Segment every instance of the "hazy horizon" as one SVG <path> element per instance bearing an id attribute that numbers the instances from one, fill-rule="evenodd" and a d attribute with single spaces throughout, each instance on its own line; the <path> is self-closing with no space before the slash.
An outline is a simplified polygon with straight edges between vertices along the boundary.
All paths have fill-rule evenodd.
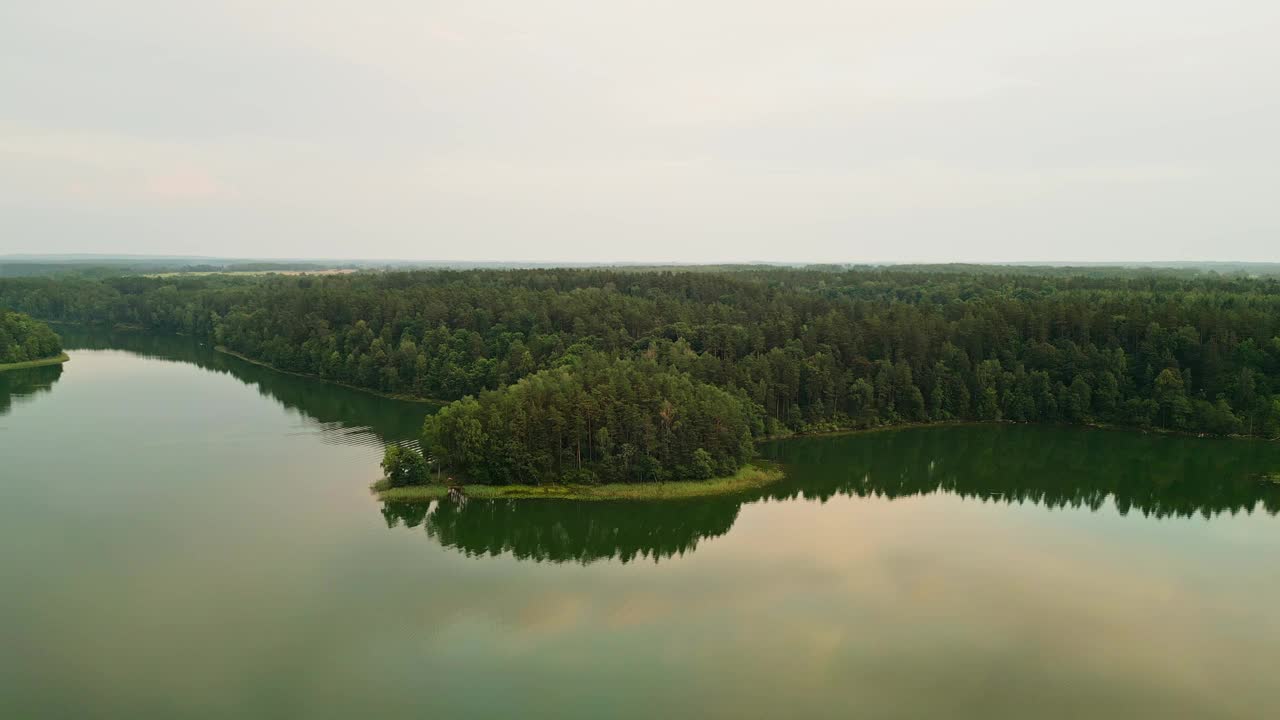
<path id="1" fill-rule="evenodd" d="M 1280 91 L 1270 77 L 1280 62 L 1280 5 L 1259 0 L 1046 2 L 911 0 L 900 2 L 698 3 L 439 3 L 227 2 L 197 6 L 138 0 L 95 6 L 51 0 L 0 9 L 0 108 L 0 254 L 121 254 L 251 259 L 375 260 L 433 263 L 837 263 L 1080 263 L 1272 262 L 1280 258 L 1280 214 L 1271 195 L 1280 180 Z"/>
<path id="2" fill-rule="evenodd" d="M 300 256 L 232 256 L 108 253 L 0 253 L 0 262 L 42 264 L 40 263 L 91 265 L 96 262 L 125 265 L 131 262 L 178 267 L 178 263 L 201 265 L 260 263 L 335 265 L 350 265 L 371 269 L 384 265 L 394 268 L 465 267 L 487 268 L 528 267 L 563 268 L 604 267 L 711 267 L 755 266 L 795 267 L 812 266 L 862 267 L 927 266 L 970 265 L 977 267 L 1121 267 L 1167 269 L 1213 269 L 1233 267 L 1280 267 L 1280 261 L 1216 260 L 1179 260 L 1157 259 L 1108 261 L 998 260 L 986 262 L 958 261 L 828 261 L 810 262 L 767 259 L 745 261 L 731 260 L 698 262 L 629 260 L 587 261 L 563 259 L 531 260 L 521 259 L 493 260 L 410 258 Z"/>

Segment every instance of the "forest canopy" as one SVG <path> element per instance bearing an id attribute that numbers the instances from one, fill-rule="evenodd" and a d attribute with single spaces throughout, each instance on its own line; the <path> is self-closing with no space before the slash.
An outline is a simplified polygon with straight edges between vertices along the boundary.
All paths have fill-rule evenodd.
<path id="1" fill-rule="evenodd" d="M 57 334 L 47 325 L 24 314 L 0 308 L 0 365 L 26 362 L 54 357 L 62 353 L 61 342 Z"/>
<path id="2" fill-rule="evenodd" d="M 1110 424 L 1217 434 L 1280 436 L 1280 279 L 1211 273 L 949 266 L 945 268 L 816 268 L 439 270 L 319 276 L 56 277 L 0 279 L 0 303 L 51 320 L 124 324 L 193 335 L 282 369 L 380 391 L 465 403 L 450 408 L 433 427 L 441 458 L 489 480 L 563 478 L 582 471 L 599 478 L 651 479 L 695 469 L 693 451 L 703 449 L 718 473 L 733 455 L 727 444 L 709 446 L 692 428 L 664 446 L 651 431 L 661 426 L 661 403 L 647 396 L 594 397 L 616 374 L 662 392 L 684 393 L 691 411 L 708 401 L 737 421 L 739 411 L 754 436 L 895 424 L 966 420 Z M 462 427 L 480 427 L 492 467 L 482 468 L 464 453 Z M 510 430 L 522 412 L 536 424 L 535 442 L 521 444 Z M 600 426 L 578 403 L 600 403 Z M 595 439 L 602 428 L 609 434 L 608 457 Z"/>
<path id="3" fill-rule="evenodd" d="M 422 448 L 442 464 L 480 482 L 535 484 L 560 481 L 584 483 L 702 479 L 731 474 L 750 458 L 754 450 L 753 437 L 763 430 L 756 405 L 742 395 L 735 395 L 650 360 L 618 360 L 590 352 L 556 368 L 539 371 L 510 386 L 456 402 L 425 420 Z"/>

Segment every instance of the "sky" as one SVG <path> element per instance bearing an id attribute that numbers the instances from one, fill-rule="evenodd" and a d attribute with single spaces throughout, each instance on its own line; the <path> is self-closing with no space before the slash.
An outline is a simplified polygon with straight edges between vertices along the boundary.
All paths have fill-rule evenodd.
<path id="1" fill-rule="evenodd" d="M 803 0 L 756 2 L 752 0 L 304 1 L 44 0 L 0 3 L 0 253 L 119 253 L 245 257 L 567 262 L 934 262 L 1190 260 L 1280 261 L 1280 4 L 1272 0 Z"/>

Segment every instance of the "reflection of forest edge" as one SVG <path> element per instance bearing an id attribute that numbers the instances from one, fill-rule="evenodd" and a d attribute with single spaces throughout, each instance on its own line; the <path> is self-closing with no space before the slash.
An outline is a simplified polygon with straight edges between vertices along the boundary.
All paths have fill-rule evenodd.
<path id="1" fill-rule="evenodd" d="M 604 559 L 668 558 L 693 551 L 700 540 L 727 534 L 745 503 L 769 499 L 827 499 L 837 496 L 904 498 L 943 492 L 968 499 L 1100 511 L 1110 500 L 1123 516 L 1135 512 L 1154 518 L 1212 517 L 1261 509 L 1272 516 L 1280 512 L 1280 486 L 1260 479 L 1280 467 L 1280 444 L 1146 435 L 1140 433 L 1030 426 L 984 425 L 912 429 L 842 436 L 798 438 L 765 445 L 763 454 L 786 465 L 789 477 L 779 483 L 743 495 L 676 502 L 579 503 L 564 501 L 503 500 L 424 504 L 385 502 L 381 510 L 389 526 L 421 527 L 437 542 L 470 555 L 509 554 L 523 560 L 587 563 Z"/>
<path id="2" fill-rule="evenodd" d="M 912 429 L 840 438 L 799 438 L 766 446 L 766 455 L 787 465 L 794 478 L 770 489 L 773 497 L 800 495 L 825 499 L 837 494 L 899 498 L 945 491 L 967 498 L 1099 510 L 1110 498 L 1123 515 L 1134 511 L 1157 518 L 1205 516 L 1253 510 L 1260 503 L 1271 515 L 1280 511 L 1280 487 L 1261 478 L 1280 469 L 1280 444 L 1262 441 L 1227 440 L 1047 426 L 979 425 Z"/>
<path id="3" fill-rule="evenodd" d="M 279 372 L 217 352 L 208 345 L 189 337 L 148 333 L 139 331 L 113 331 L 82 326 L 59 324 L 57 329 L 66 347 L 76 349 L 122 350 L 145 357 L 190 363 L 206 370 L 228 374 L 245 384 L 257 388 L 261 395 L 270 398 L 316 422 L 325 440 L 331 442 L 377 445 L 387 441 L 416 443 L 423 419 L 431 408 L 422 404 L 391 400 L 364 392 Z"/>
<path id="4" fill-rule="evenodd" d="M 0 417 L 6 416 L 17 402 L 33 400 L 40 394 L 50 392 L 63 373 L 63 365 L 55 364 L 28 368 L 9 370 L 0 374 Z"/>
<path id="5" fill-rule="evenodd" d="M 446 547 L 454 548 L 470 555 L 499 555 L 507 552 L 520 559 L 541 561 L 586 563 L 605 558 L 618 558 L 625 562 L 641 557 L 665 558 L 693 551 L 699 540 L 724 535 L 737 519 L 742 501 L 722 498 L 659 502 L 610 501 L 604 502 L 579 502 L 555 500 L 474 500 L 459 504 L 445 501 L 428 504 L 384 502 L 382 511 L 390 528 L 402 523 L 407 527 L 424 526 L 427 534 Z"/>

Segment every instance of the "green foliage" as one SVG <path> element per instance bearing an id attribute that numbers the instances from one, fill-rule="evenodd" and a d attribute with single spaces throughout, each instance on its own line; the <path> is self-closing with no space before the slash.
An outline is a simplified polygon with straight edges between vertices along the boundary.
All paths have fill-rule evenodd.
<path id="1" fill-rule="evenodd" d="M 714 477 L 716 471 L 715 460 L 711 454 L 702 448 L 696 448 L 693 453 L 690 469 L 690 478 L 700 480 L 706 480 Z"/>
<path id="2" fill-rule="evenodd" d="M 0 303 L 48 319 L 127 324 L 194 335 L 280 368 L 386 392 L 486 404 L 485 395 L 547 371 L 573 371 L 596 355 L 647 364 L 716 388 L 748 405 L 752 436 L 949 420 L 1100 423 L 1211 433 L 1280 435 L 1280 280 L 1208 273 L 952 266 L 939 268 L 790 269 L 757 267 L 675 271 L 588 269 L 387 272 L 318 277 L 47 277 L 0 279 Z M 596 455 L 569 463 L 549 443 L 495 476 L 615 477 L 618 461 L 635 480 L 694 470 L 691 444 L 675 459 L 642 453 L 628 426 L 611 424 L 578 429 L 582 414 L 571 402 L 533 408 L 538 421 L 578 436 Z M 485 411 L 464 403 L 458 414 L 475 421 L 457 426 L 458 466 L 475 467 L 508 434 L 501 424 L 484 422 Z M 658 422 L 659 398 L 645 398 L 635 406 L 649 424 Z"/>
<path id="3" fill-rule="evenodd" d="M 47 325 L 23 314 L 0 309 L 0 365 L 23 363 L 58 356 L 62 351 L 60 339 Z"/>
<path id="4" fill-rule="evenodd" d="M 538 372 L 506 388 L 457 401 L 425 420 L 423 442 L 447 469 L 476 482 L 499 484 L 640 482 L 706 478 L 734 473 L 753 453 L 752 430 L 760 425 L 751 402 L 650 360 L 617 360 L 599 353 L 585 352 L 564 366 Z"/>
<path id="5" fill-rule="evenodd" d="M 388 483 L 392 487 L 400 487 L 425 484 L 429 479 L 429 473 L 424 459 L 421 453 L 411 448 L 406 448 L 393 444 L 386 447 L 381 465 Z"/>
<path id="6" fill-rule="evenodd" d="M 1178 428 L 1185 427 L 1187 418 L 1191 410 L 1191 405 L 1185 393 L 1185 384 L 1180 374 L 1174 368 L 1165 368 L 1157 377 L 1154 384 L 1154 398 L 1159 407 L 1162 423 L 1165 427 Z"/>

